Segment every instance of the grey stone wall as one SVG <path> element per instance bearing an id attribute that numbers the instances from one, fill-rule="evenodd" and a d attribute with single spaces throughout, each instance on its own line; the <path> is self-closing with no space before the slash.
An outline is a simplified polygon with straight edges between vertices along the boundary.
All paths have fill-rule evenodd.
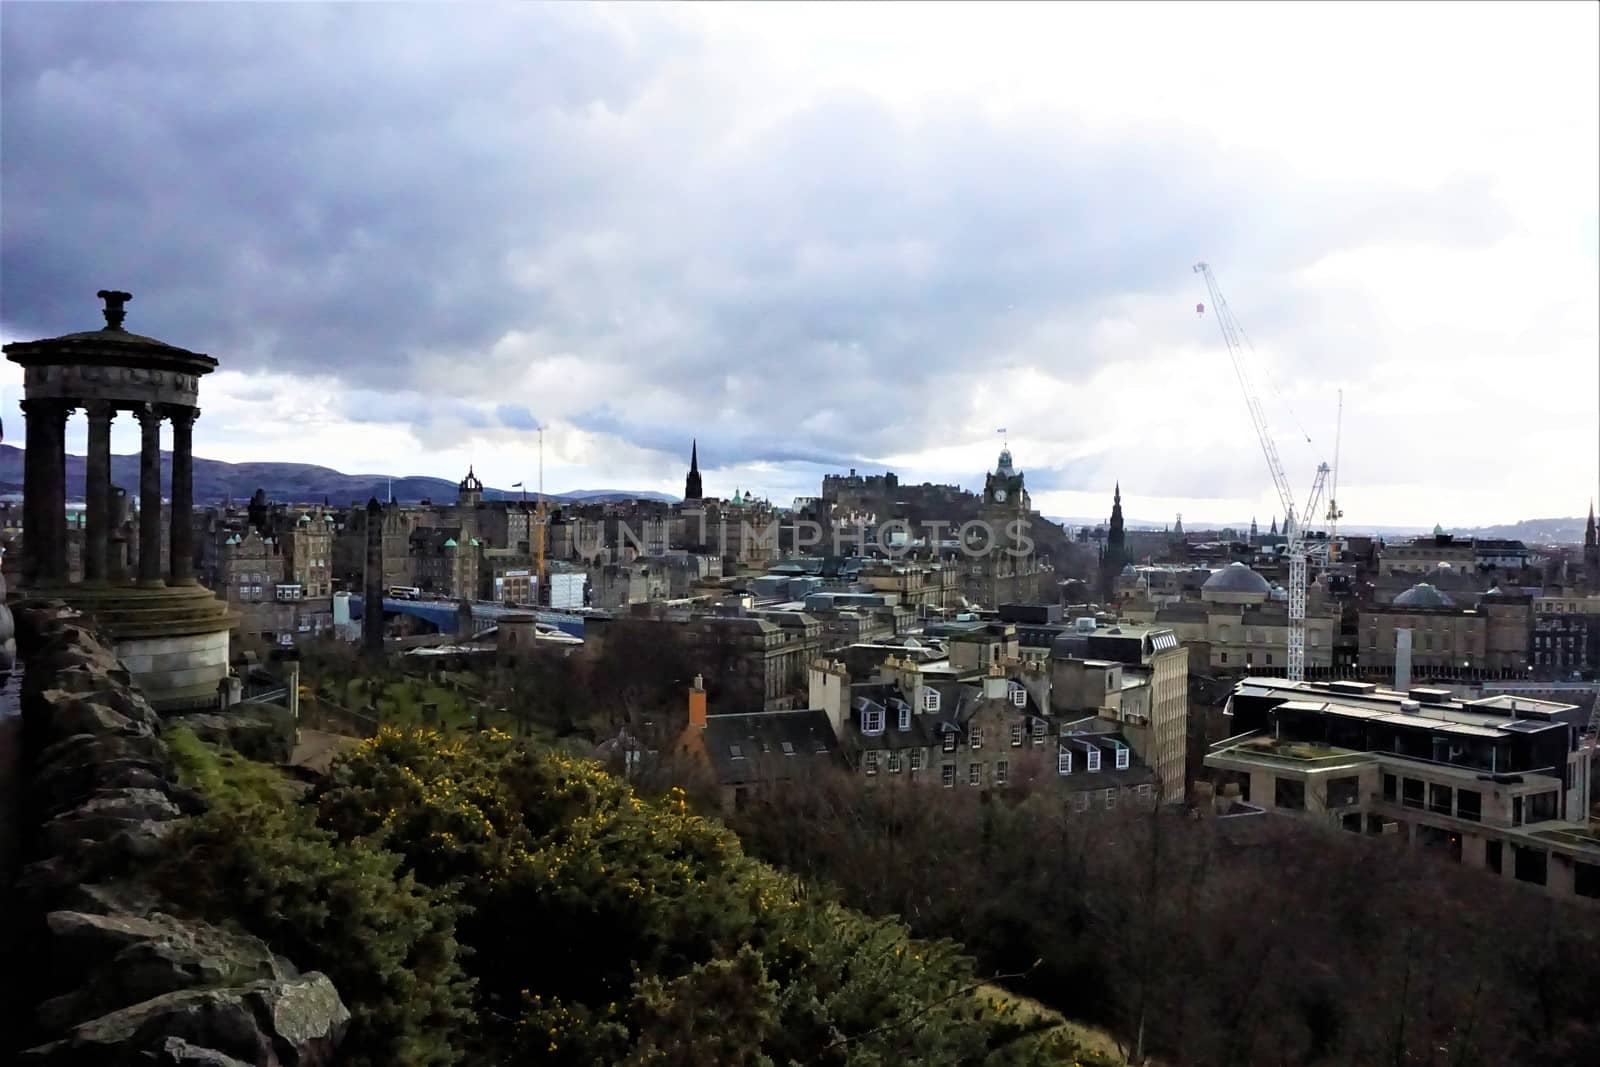
<path id="1" fill-rule="evenodd" d="M 24 864 L 15 889 L 18 959 L 5 963 L 29 1008 L 0 1040 L 0 1060 L 39 1065 L 121 1064 L 316 1065 L 332 1063 L 351 1017 L 329 979 L 319 972 L 303 973 L 258 939 L 174 914 L 129 875 L 139 861 L 159 854 L 178 821 L 205 810 L 204 800 L 179 784 L 156 714 L 116 656 L 63 605 L 44 603 L 16 610 L 18 638 L 25 671 L 21 699 L 23 738 L 21 813 Z"/>

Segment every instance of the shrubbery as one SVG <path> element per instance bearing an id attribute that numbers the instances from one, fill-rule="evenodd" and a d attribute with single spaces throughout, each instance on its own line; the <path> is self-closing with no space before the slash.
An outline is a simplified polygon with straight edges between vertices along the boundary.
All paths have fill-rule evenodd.
<path id="1" fill-rule="evenodd" d="M 1020 1015 L 1006 999 L 980 995 L 971 962 L 954 942 L 913 939 L 896 921 L 867 918 L 807 889 L 801 881 L 745 856 L 733 833 L 693 812 L 681 791 L 648 801 L 595 765 L 557 752 L 534 750 L 496 731 L 456 738 L 414 731 L 382 733 L 336 764 L 331 777 L 302 805 L 269 805 L 253 791 L 240 791 L 188 828 L 162 874 L 168 889 L 205 912 L 231 914 L 302 964 L 329 972 L 359 1021 L 347 1049 L 363 1062 L 413 1063 L 684 1064 L 1070 1064 L 1081 1050 L 1046 1020 Z M 190 774 L 213 794 L 227 791 L 201 767 Z"/>

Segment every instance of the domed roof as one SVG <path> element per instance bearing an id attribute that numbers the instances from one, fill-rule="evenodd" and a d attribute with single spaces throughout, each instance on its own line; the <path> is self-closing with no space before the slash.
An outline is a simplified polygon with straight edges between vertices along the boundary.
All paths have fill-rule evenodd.
<path id="1" fill-rule="evenodd" d="M 1453 600 L 1434 586 L 1424 582 L 1413 586 L 1395 598 L 1393 604 L 1397 607 L 1428 608 L 1446 608 L 1454 606 Z"/>
<path id="2" fill-rule="evenodd" d="M 1214 572 L 1202 585 L 1202 592 L 1225 593 L 1241 593 L 1270 595 L 1271 588 L 1268 582 L 1244 563 L 1235 562 Z"/>

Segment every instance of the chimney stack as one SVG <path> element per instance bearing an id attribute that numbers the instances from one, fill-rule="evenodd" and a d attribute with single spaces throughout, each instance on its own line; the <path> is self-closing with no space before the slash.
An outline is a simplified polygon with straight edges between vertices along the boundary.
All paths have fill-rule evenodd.
<path id="1" fill-rule="evenodd" d="M 689 726 L 704 729 L 707 724 L 707 698 L 703 683 L 703 676 L 697 674 L 688 695 L 688 712 Z"/>

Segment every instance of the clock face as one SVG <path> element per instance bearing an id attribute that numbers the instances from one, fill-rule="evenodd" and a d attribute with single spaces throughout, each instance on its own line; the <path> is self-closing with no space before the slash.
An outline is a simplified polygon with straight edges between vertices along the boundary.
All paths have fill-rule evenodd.
<path id="1" fill-rule="evenodd" d="M 997 502 L 1002 503 L 1007 499 L 1007 495 L 1005 489 L 996 489 L 993 494 L 994 500 Z"/>

